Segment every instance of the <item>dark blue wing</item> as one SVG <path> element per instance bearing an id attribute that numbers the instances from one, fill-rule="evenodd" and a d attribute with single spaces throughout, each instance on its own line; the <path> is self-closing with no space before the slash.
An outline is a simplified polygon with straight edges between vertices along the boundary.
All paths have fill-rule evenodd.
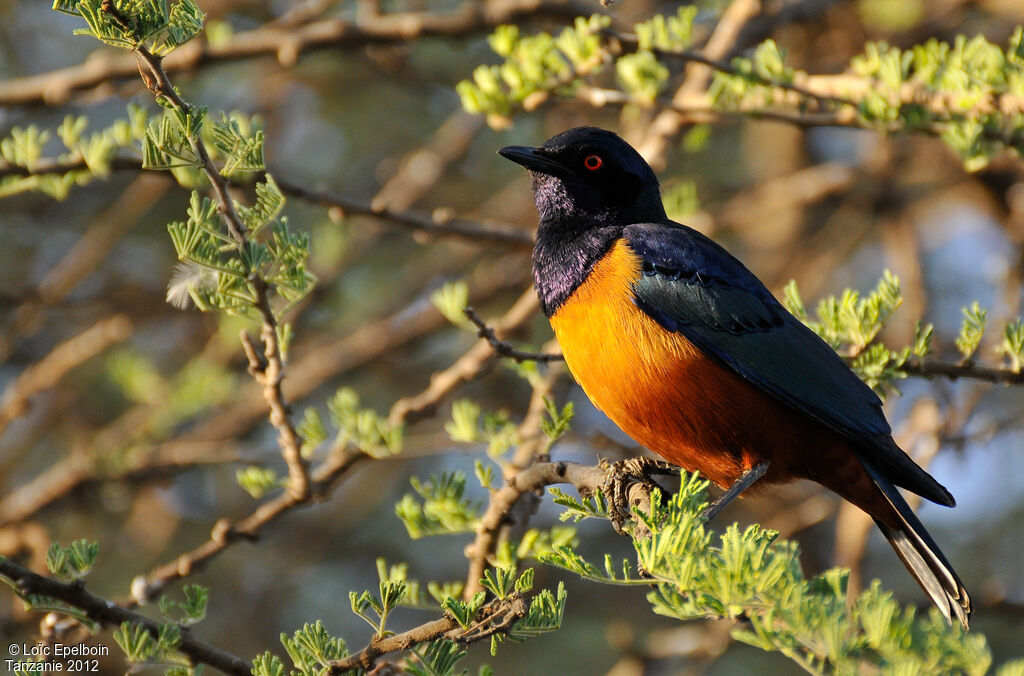
<path id="1" fill-rule="evenodd" d="M 623 236 L 644 261 L 644 275 L 634 286 L 636 305 L 667 329 L 682 334 L 697 347 L 761 389 L 847 437 L 875 447 L 892 433 L 876 394 L 857 377 L 831 347 L 787 311 L 749 270 L 717 244 L 694 230 L 677 224 L 639 224 L 626 227 Z"/>

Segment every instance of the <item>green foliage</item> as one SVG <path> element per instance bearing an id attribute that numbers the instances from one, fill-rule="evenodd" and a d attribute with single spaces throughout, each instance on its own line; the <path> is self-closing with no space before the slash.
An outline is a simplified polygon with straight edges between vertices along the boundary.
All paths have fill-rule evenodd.
<path id="1" fill-rule="evenodd" d="M 541 428 L 543 432 L 549 439 L 548 447 L 564 435 L 570 428 L 570 424 L 574 414 L 574 406 L 572 402 L 568 402 L 559 410 L 553 400 L 544 397 L 545 411 L 547 418 L 541 420 Z"/>
<path id="2" fill-rule="evenodd" d="M 303 418 L 296 427 L 297 431 L 302 439 L 303 443 L 301 451 L 304 458 L 311 458 L 316 447 L 327 439 L 329 435 L 328 431 L 318 409 L 310 407 L 305 409 Z"/>
<path id="3" fill-rule="evenodd" d="M 520 641 L 560 629 L 562 623 L 567 593 L 563 583 L 559 582 L 556 593 L 546 589 L 542 590 L 532 598 L 527 613 L 522 619 L 515 623 L 507 636 L 514 640 Z M 503 641 L 506 636 L 502 634 L 493 634 L 491 642 L 491 654 L 495 655 L 499 644 Z"/>
<path id="4" fill-rule="evenodd" d="M 598 518 L 605 519 L 609 518 L 609 507 L 606 499 L 600 491 L 596 492 L 593 496 L 577 499 L 569 495 L 560 489 L 552 487 L 550 491 L 553 497 L 553 502 L 566 508 L 560 518 L 564 521 L 577 522 L 586 518 Z"/>
<path id="5" fill-rule="evenodd" d="M 379 458 L 394 455 L 401 450 L 403 438 L 403 428 L 399 425 L 393 425 L 373 409 L 361 408 L 358 394 L 350 388 L 340 388 L 328 402 L 327 406 L 331 421 L 338 431 L 334 443 L 337 448 L 351 444 L 372 457 Z"/>
<path id="6" fill-rule="evenodd" d="M 481 591 L 476 593 L 469 601 L 463 601 L 453 596 L 448 596 L 441 601 L 442 608 L 464 629 L 468 629 L 486 600 L 486 592 Z"/>
<path id="7" fill-rule="evenodd" d="M 860 124 L 885 130 L 926 131 L 938 134 L 963 160 L 966 168 L 973 171 L 984 167 L 993 155 L 1008 147 L 1019 154 L 1023 142 L 1024 118 L 1010 110 L 1017 106 L 1000 107 L 1000 98 L 1024 95 L 1024 31 L 1018 26 L 1005 50 L 981 37 L 957 36 L 952 44 L 933 39 L 904 51 L 882 42 L 865 44 L 864 53 L 852 60 L 850 71 L 866 81 L 851 98 L 826 98 L 817 102 L 838 110 L 854 106 Z M 788 85 L 807 74 L 786 68 L 781 51 L 769 40 L 760 45 L 752 59 L 733 59 L 733 72 L 717 72 L 711 91 L 715 104 L 727 109 L 751 112 L 768 107 L 785 93 L 795 92 Z"/>
<path id="8" fill-rule="evenodd" d="M 269 175 L 256 189 L 256 205 L 250 208 L 242 204 L 216 204 L 194 192 L 187 221 L 170 223 L 168 229 L 182 265 L 168 293 L 168 300 L 182 308 L 189 297 L 201 310 L 218 309 L 266 320 L 265 313 L 279 317 L 309 292 L 315 282 L 305 265 L 309 247 L 308 234 L 291 232 L 286 219 L 279 216 L 285 198 Z M 238 172 L 264 170 L 263 135 L 245 116 L 221 114 L 221 122 L 207 125 L 207 110 L 172 97 L 164 88 L 156 100 L 164 109 L 162 116 L 148 123 L 141 141 L 142 168 L 172 170 L 181 183 L 199 185 L 198 174 L 205 171 L 210 178 L 234 176 Z M 191 0 L 180 0 L 174 4 L 153 0 L 121 0 L 104 9 L 102 0 L 85 0 L 75 3 L 57 0 L 53 8 L 81 15 L 89 26 L 86 32 L 111 45 L 163 55 L 202 31 L 203 15 Z M 80 139 L 85 126 L 78 120 L 66 120 L 59 132 L 66 144 L 76 143 L 81 156 L 95 173 L 102 173 L 119 145 L 132 141 L 137 123 L 122 123 L 107 136 L 95 135 L 85 144 Z M 27 166 L 35 161 L 41 134 L 14 138 L 10 154 Z M 232 207 L 250 233 L 244 238 L 238 227 L 225 227 Z M 221 168 L 209 165 L 206 143 L 220 154 Z M 271 231 L 269 238 L 256 238 L 263 227 Z M 277 297 L 281 300 L 275 307 L 270 302 Z"/>
<path id="9" fill-rule="evenodd" d="M 403 672 L 417 676 L 447 676 L 454 674 L 454 670 L 457 663 L 469 653 L 461 648 L 455 642 L 444 639 L 438 639 L 427 644 L 425 650 L 421 651 L 414 648 L 411 652 L 419 662 L 409 664 Z M 465 670 L 462 674 L 468 674 Z"/>
<path id="10" fill-rule="evenodd" d="M 1014 660 L 1001 665 L 996 672 L 996 676 L 1024 676 L 1024 659 Z"/>
<path id="11" fill-rule="evenodd" d="M 1010 363 L 1010 369 L 1015 373 L 1019 373 L 1024 363 L 1024 321 L 1019 317 L 1013 321 L 1007 324 L 1005 328 L 1002 340 L 996 349 L 998 353 L 1007 357 Z"/>
<path id="12" fill-rule="evenodd" d="M 445 430 L 454 442 L 475 443 L 482 442 L 487 444 L 487 452 L 490 458 L 500 458 L 516 443 L 517 435 L 516 425 L 511 422 L 506 412 L 483 412 L 478 404 L 468 399 L 459 399 L 452 403 L 452 419 L 445 424 Z M 480 480 L 484 484 L 485 474 Z"/>
<path id="13" fill-rule="evenodd" d="M 166 621 L 177 626 L 190 626 L 197 623 L 205 618 L 209 594 L 209 589 L 198 585 L 185 585 L 182 590 L 184 601 L 177 602 L 167 596 L 162 596 L 159 602 L 160 611 Z"/>
<path id="14" fill-rule="evenodd" d="M 734 523 L 717 539 L 705 526 L 700 516 L 706 504 L 706 481 L 683 471 L 680 491 L 666 501 L 656 489 L 652 494 L 650 513 L 635 512 L 651 535 L 633 540 L 638 562 L 647 577 L 639 579 L 630 576 L 626 565 L 619 575 L 607 560 L 604 573 L 567 546 L 544 558 L 549 563 L 604 583 L 636 583 L 657 584 L 647 597 L 656 613 L 679 619 L 729 618 L 737 621 L 732 637 L 768 651 L 780 651 L 812 673 L 861 673 L 866 669 L 880 668 L 883 673 L 985 673 L 991 661 L 984 636 L 966 634 L 959 626 L 950 627 L 934 608 L 927 616 L 918 616 L 913 608 L 903 608 L 876 583 L 848 604 L 846 587 L 848 570 L 831 570 L 808 580 L 802 575 L 797 544 L 779 540 L 776 532 L 753 526 L 741 529 Z"/>
<path id="15" fill-rule="evenodd" d="M 54 543 L 47 549 L 46 562 L 47 567 L 52 574 L 63 582 L 71 582 L 83 580 L 90 572 L 99 554 L 99 546 L 98 542 L 81 539 L 71 543 L 67 548 L 63 547 L 58 543 Z"/>
<path id="16" fill-rule="evenodd" d="M 985 332 L 987 320 L 987 310 L 980 307 L 976 300 L 970 308 L 962 308 L 963 319 L 960 331 L 955 340 L 955 344 L 965 361 L 971 359 L 978 348 Z"/>
<path id="17" fill-rule="evenodd" d="M 588 19 L 579 17 L 573 27 L 566 27 L 556 38 L 547 32 L 523 38 L 517 26 L 499 26 L 489 39 L 492 49 L 506 61 L 498 66 L 481 66 L 474 70 L 472 81 L 466 80 L 459 83 L 456 88 L 466 111 L 489 114 L 493 120 L 506 118 L 516 107 L 533 107 L 550 93 L 565 89 L 569 91 L 580 75 L 599 70 L 605 61 L 600 34 L 610 22 L 610 18 L 594 15 Z"/>
<path id="18" fill-rule="evenodd" d="M 179 651 L 181 640 L 181 629 L 176 625 L 167 623 L 161 624 L 155 637 L 144 625 L 125 621 L 113 633 L 114 640 L 124 653 L 129 662 L 136 665 L 157 665 L 167 667 L 165 673 L 169 675 L 190 675 L 195 672 L 188 658 Z"/>
<path id="19" fill-rule="evenodd" d="M 400 605 L 408 605 L 408 601 L 412 600 L 414 605 L 419 605 L 419 585 L 411 582 L 407 576 L 407 566 L 403 564 L 388 567 L 383 559 L 378 559 L 377 564 L 379 580 L 378 591 L 376 595 L 369 590 L 359 593 L 352 591 L 349 595 L 352 611 L 373 627 L 376 637 L 381 638 L 391 634 L 385 629 L 387 620 L 391 612 Z"/>
<path id="20" fill-rule="evenodd" d="M 343 658 L 349 654 L 344 639 L 330 636 L 320 620 L 312 624 L 305 624 L 290 637 L 283 633 L 280 636 L 280 640 L 298 672 L 303 676 L 316 676 L 322 673 L 325 668 L 329 667 L 331 661 Z M 283 665 L 276 671 L 281 661 L 267 653 L 262 660 L 254 661 L 254 674 L 269 676 L 278 673 L 283 673 Z"/>
<path id="21" fill-rule="evenodd" d="M 42 154 L 44 144 L 48 141 L 50 134 L 46 130 L 42 131 L 34 125 L 30 125 L 26 128 L 16 127 L 12 128 L 10 136 L 0 140 L 0 156 L 13 165 L 26 167 L 31 171 L 35 169 L 37 163 Z"/>
<path id="22" fill-rule="evenodd" d="M 863 299 L 858 291 L 847 288 L 838 297 L 831 295 L 818 302 L 814 321 L 809 317 L 795 282 L 791 280 L 784 289 L 783 303 L 790 312 L 813 330 L 841 354 L 849 359 L 851 368 L 882 397 L 894 386 L 894 381 L 905 378 L 907 374 L 900 369 L 911 355 L 922 357 L 929 353 L 932 330 L 931 324 L 922 328 L 919 323 L 913 344 L 894 351 L 876 338 L 888 319 L 903 304 L 899 280 L 891 271 L 885 270 L 876 287 Z"/>
<path id="23" fill-rule="evenodd" d="M 430 476 L 426 482 L 421 482 L 417 477 L 411 477 L 410 482 L 418 496 L 408 492 L 395 507 L 396 515 L 402 520 L 411 538 L 416 539 L 431 535 L 465 532 L 470 532 L 476 527 L 482 507 L 479 503 L 471 500 L 465 496 L 466 478 L 464 473 L 457 471 Z"/>
<path id="24" fill-rule="evenodd" d="M 657 60 L 656 56 L 650 51 L 643 50 L 635 53 L 622 56 L 617 60 L 615 65 L 618 81 L 624 90 L 639 101 L 653 104 L 661 92 L 665 89 L 670 76 L 669 69 Z"/>
<path id="25" fill-rule="evenodd" d="M 899 279 L 890 271 L 886 270 L 876 287 L 865 299 L 856 290 L 845 289 L 839 297 L 831 295 L 819 301 L 816 311 L 820 321 L 807 324 L 835 348 L 844 348 L 853 354 L 858 354 L 872 342 L 892 313 L 902 305 L 902 298 Z M 799 303 L 799 295 L 794 286 L 792 296 Z"/>
<path id="26" fill-rule="evenodd" d="M 476 460 L 474 464 L 474 469 L 475 475 L 482 488 L 491 489 L 495 480 L 494 465 L 490 463 L 486 464 L 479 460 Z"/>
<path id="27" fill-rule="evenodd" d="M 694 5 L 681 6 L 675 16 L 656 15 L 647 21 L 635 25 L 634 29 L 638 42 L 638 50 L 657 50 L 667 52 L 681 52 L 691 47 L 694 20 L 698 12 L 698 7 Z"/>
<path id="28" fill-rule="evenodd" d="M 222 175 L 229 177 L 240 171 L 258 171 L 265 168 L 263 149 L 264 139 L 262 130 L 242 129 L 247 120 L 238 116 L 231 117 L 221 112 L 221 122 L 212 125 L 212 145 L 229 159 L 221 169 Z M 274 188 L 273 198 L 278 206 L 270 216 L 259 218 L 257 222 L 267 222 L 275 217 L 283 202 L 283 198 L 271 181 L 270 185 Z"/>
<path id="29" fill-rule="evenodd" d="M 280 659 L 269 651 L 257 656 L 253 660 L 252 676 L 287 676 L 287 671 Z"/>
<path id="30" fill-rule="evenodd" d="M 968 171 L 982 168 L 995 153 L 1007 148 L 1019 153 L 1024 147 L 1024 117 L 1016 113 L 1024 88 L 1024 28 L 1018 27 L 1004 50 L 981 37 L 958 36 L 951 44 L 933 39 L 904 51 L 883 42 L 866 44 L 863 54 L 851 60 L 850 71 L 864 81 L 852 91 L 816 96 L 796 85 L 808 75 L 785 64 L 785 51 L 769 38 L 757 46 L 750 57 L 737 57 L 715 72 L 709 91 L 712 104 L 724 110 L 755 115 L 780 107 L 799 115 L 807 103 L 835 112 L 856 115 L 856 124 L 885 131 L 923 131 L 940 136 L 962 158 Z M 571 96 L 582 81 L 613 60 L 619 84 L 628 101 L 649 105 L 655 101 L 673 75 L 668 65 L 674 54 L 685 53 L 691 44 L 695 6 L 686 6 L 671 18 L 660 14 L 636 26 L 637 52 L 619 55 L 606 34 L 607 18 L 578 18 L 574 27 L 565 29 L 557 38 L 546 32 L 523 38 L 515 26 L 500 26 L 490 38 L 492 49 L 505 60 L 500 66 L 478 66 L 471 80 L 461 81 L 456 87 L 466 111 L 487 114 L 493 126 L 509 125 L 509 116 L 520 108 L 530 110 L 552 94 Z"/>
<path id="31" fill-rule="evenodd" d="M 517 569 L 515 565 L 507 566 L 498 565 L 487 569 L 481 583 L 484 588 L 489 591 L 498 599 L 505 599 L 513 592 L 523 593 L 532 588 L 533 574 L 533 568 L 527 568 L 521 575 L 517 575 Z"/>
<path id="32" fill-rule="evenodd" d="M 805 75 L 785 65 L 785 51 L 770 39 L 759 44 L 751 58 L 735 57 L 731 62 L 732 72 L 716 71 L 709 92 L 714 105 L 727 109 L 757 108 L 763 107 L 772 102 L 776 89 L 791 84 L 798 75 Z"/>
<path id="33" fill-rule="evenodd" d="M 432 293 L 430 297 L 431 301 L 448 321 L 461 328 L 472 328 L 472 325 L 463 313 L 463 309 L 467 307 L 469 296 L 468 284 L 462 280 L 446 282 L 443 286 Z"/>
<path id="34" fill-rule="evenodd" d="M 203 28 L 204 14 L 192 0 L 182 0 L 172 3 L 156 0 L 121 0 L 113 3 L 117 12 L 104 11 L 101 0 L 55 0 L 53 6 L 54 10 L 81 16 L 88 25 L 88 29 L 75 30 L 76 34 L 92 35 L 106 44 L 130 50 L 145 47 L 158 56 L 164 55 L 195 37 Z"/>
<path id="35" fill-rule="evenodd" d="M 34 190 L 58 200 L 64 199 L 75 185 L 83 185 L 97 178 L 104 178 L 110 174 L 112 162 L 120 150 L 135 151 L 144 136 L 147 112 L 132 103 L 128 108 L 127 117 L 116 121 L 106 129 L 88 131 L 88 119 L 84 116 L 68 115 L 55 131 L 65 150 L 52 159 L 42 157 L 52 133 L 32 125 L 26 128 L 14 127 L 9 136 L 0 140 L 0 155 L 11 167 L 20 167 L 26 170 L 24 176 L 13 173 L 0 179 L 0 198 Z M 67 171 L 47 171 L 43 164 L 51 166 L 64 165 L 77 167 Z"/>
<path id="36" fill-rule="evenodd" d="M 700 207 L 696 184 L 691 180 L 682 180 L 668 185 L 662 194 L 662 198 L 667 215 L 670 219 L 681 222 L 685 221 L 687 217 L 697 212 Z"/>

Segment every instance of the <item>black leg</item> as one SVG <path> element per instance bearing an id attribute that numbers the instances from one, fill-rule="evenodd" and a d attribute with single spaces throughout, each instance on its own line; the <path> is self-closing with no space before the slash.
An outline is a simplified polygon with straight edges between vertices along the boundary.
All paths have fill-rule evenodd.
<path id="1" fill-rule="evenodd" d="M 706 508 L 701 516 L 706 521 L 710 521 L 731 502 L 765 474 L 769 466 L 769 461 L 765 460 L 748 469 L 730 486 L 728 490 Z"/>

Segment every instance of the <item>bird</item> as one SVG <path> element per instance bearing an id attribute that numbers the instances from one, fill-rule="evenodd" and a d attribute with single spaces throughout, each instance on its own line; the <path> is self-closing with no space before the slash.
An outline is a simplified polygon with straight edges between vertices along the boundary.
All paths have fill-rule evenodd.
<path id="1" fill-rule="evenodd" d="M 677 466 L 700 473 L 726 491 L 716 503 L 723 505 L 746 490 L 805 478 L 821 484 L 870 515 L 914 578 L 951 625 L 955 617 L 966 630 L 973 605 L 961 579 L 896 487 L 902 487 L 940 505 L 955 506 L 954 496 L 896 445 L 880 399 L 827 343 L 790 313 L 743 263 L 703 233 L 667 218 L 656 173 L 631 145 L 611 131 L 589 126 L 570 129 L 536 146 L 506 146 L 498 154 L 528 169 L 539 219 L 532 259 L 533 283 L 569 369 L 590 400 L 632 439 Z"/>

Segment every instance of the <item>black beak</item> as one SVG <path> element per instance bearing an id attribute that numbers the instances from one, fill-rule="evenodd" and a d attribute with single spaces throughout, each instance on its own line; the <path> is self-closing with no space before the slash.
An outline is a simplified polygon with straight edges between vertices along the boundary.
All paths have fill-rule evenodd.
<path id="1" fill-rule="evenodd" d="M 532 171 L 553 175 L 564 175 L 567 171 L 566 167 L 547 156 L 543 149 L 524 146 L 507 146 L 498 150 L 498 154 Z"/>

